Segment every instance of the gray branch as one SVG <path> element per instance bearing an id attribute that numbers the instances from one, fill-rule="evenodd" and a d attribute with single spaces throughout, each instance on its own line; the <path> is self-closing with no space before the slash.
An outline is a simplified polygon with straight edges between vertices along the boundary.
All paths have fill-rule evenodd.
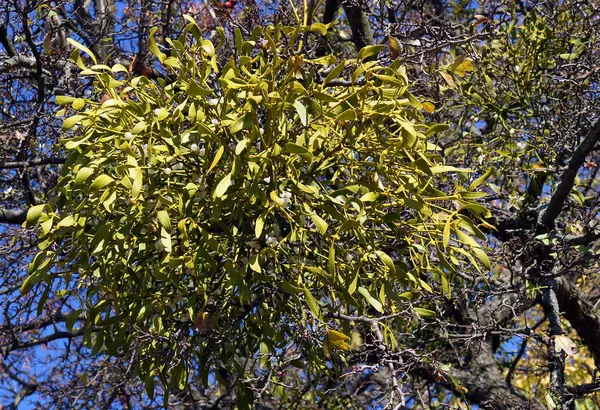
<path id="1" fill-rule="evenodd" d="M 9 224 L 21 225 L 26 221 L 27 211 L 19 210 L 13 210 L 2 208 L 0 208 L 0 223 Z"/>
<path id="2" fill-rule="evenodd" d="M 600 138 L 600 119 L 594 125 L 572 156 L 566 169 L 560 178 L 560 182 L 556 190 L 553 194 L 547 208 L 541 214 L 539 219 L 542 224 L 549 228 L 552 228 L 556 219 L 560 213 L 569 194 L 574 185 L 575 179 L 579 170 L 584 163 L 588 154 L 594 150 Z"/>
<path id="3" fill-rule="evenodd" d="M 0 162 L 0 169 L 4 169 L 25 168 L 37 166 L 48 165 L 57 165 L 64 164 L 66 160 L 65 158 L 55 157 L 50 157 L 52 158 L 36 159 L 25 161 Z"/>

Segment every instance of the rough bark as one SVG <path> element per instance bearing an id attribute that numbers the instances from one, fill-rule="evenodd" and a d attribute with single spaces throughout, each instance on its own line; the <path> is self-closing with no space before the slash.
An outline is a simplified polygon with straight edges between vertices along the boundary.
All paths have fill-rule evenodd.
<path id="1" fill-rule="evenodd" d="M 483 409 L 504 410 L 535 409 L 543 409 L 537 403 L 528 401 L 521 397 L 510 389 L 498 367 L 497 362 L 492 352 L 491 346 L 486 342 L 473 343 L 469 351 L 469 360 L 464 369 L 454 369 L 450 371 L 450 375 L 455 378 L 468 390 L 465 394 L 466 398 L 471 402 L 477 404 Z"/>
<path id="2" fill-rule="evenodd" d="M 600 366 L 600 315 L 595 311 L 592 303 L 581 292 L 573 280 L 566 277 L 557 279 L 557 285 L 556 294 L 561 312 L 575 330 L 594 358 L 596 365 Z"/>

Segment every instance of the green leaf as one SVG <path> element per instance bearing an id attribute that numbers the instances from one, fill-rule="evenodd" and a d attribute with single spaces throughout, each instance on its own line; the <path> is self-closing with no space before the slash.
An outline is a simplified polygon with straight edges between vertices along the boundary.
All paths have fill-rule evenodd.
<path id="1" fill-rule="evenodd" d="M 326 231 L 327 231 L 328 225 L 321 217 L 314 213 L 309 215 L 311 219 L 315 224 L 321 235 L 325 235 Z"/>
<path id="2" fill-rule="evenodd" d="M 79 123 L 79 122 L 87 116 L 84 115 L 74 115 L 65 119 L 62 125 L 62 130 L 66 131 L 67 130 L 71 129 L 75 125 Z"/>
<path id="3" fill-rule="evenodd" d="M 345 67 L 345 62 L 341 62 L 343 63 L 338 64 L 326 77 L 322 84 L 323 88 L 324 87 L 330 82 L 334 79 L 338 77 Z"/>
<path id="4" fill-rule="evenodd" d="M 40 223 L 40 225 L 42 229 L 43 235 L 45 235 L 49 233 L 53 225 L 54 219 L 55 218 L 51 217 L 50 218 Z"/>
<path id="5" fill-rule="evenodd" d="M 96 254 L 101 252 L 104 248 L 109 237 L 109 230 L 108 226 L 103 224 L 99 227 L 92 240 L 90 244 L 90 248 L 92 249 L 92 254 Z"/>
<path id="6" fill-rule="evenodd" d="M 93 53 L 85 46 L 70 38 L 67 38 L 67 41 L 74 47 L 85 53 L 91 58 L 95 65 L 96 63 L 97 65 L 97 60 Z"/>
<path id="7" fill-rule="evenodd" d="M 134 127 L 132 131 L 133 134 L 138 134 L 146 130 L 147 126 L 146 122 L 144 121 L 139 121 Z"/>
<path id="8" fill-rule="evenodd" d="M 94 172 L 95 171 L 91 168 L 87 167 L 82 167 L 77 173 L 75 179 L 75 185 L 80 185 L 84 183 Z"/>
<path id="9" fill-rule="evenodd" d="M 304 105 L 298 100 L 295 100 L 293 104 L 300 118 L 300 120 L 303 126 L 307 126 L 308 122 L 308 114 Z"/>
<path id="10" fill-rule="evenodd" d="M 369 303 L 374 308 L 381 313 L 385 312 L 383 311 L 383 305 L 376 299 L 372 296 L 371 295 L 367 289 L 363 287 L 358 287 L 358 291 Z"/>
<path id="11" fill-rule="evenodd" d="M 166 210 L 160 210 L 157 215 L 161 226 L 164 227 L 166 231 L 170 233 L 172 230 L 172 226 L 170 217 Z"/>
<path id="12" fill-rule="evenodd" d="M 201 87 L 192 79 L 193 80 L 190 80 L 186 89 L 186 91 L 189 95 L 194 96 L 205 96 L 210 95 L 213 93 L 211 90 L 205 89 Z"/>
<path id="13" fill-rule="evenodd" d="M 56 104 L 59 105 L 63 105 L 72 104 L 75 100 L 75 98 L 74 97 L 66 96 L 60 96 L 60 95 L 55 97 L 56 99 Z"/>
<path id="14" fill-rule="evenodd" d="M 380 45 L 372 45 L 363 47 L 359 52 L 357 58 L 360 61 L 364 61 L 364 60 L 374 56 L 377 56 L 380 52 L 386 48 L 386 46 L 384 45 L 378 44 Z"/>
<path id="15" fill-rule="evenodd" d="M 308 288 L 304 287 L 304 293 L 307 304 L 312 313 L 318 318 L 322 317 L 321 316 L 320 308 L 318 303 L 311 293 Z"/>
<path id="16" fill-rule="evenodd" d="M 473 250 L 472 251 L 475 255 L 482 263 L 487 269 L 491 269 L 491 263 L 486 253 L 481 248 L 477 248 L 475 247 L 471 249 Z"/>
<path id="17" fill-rule="evenodd" d="M 255 226 L 255 237 L 259 239 L 262 234 L 262 232 L 264 228 L 265 220 L 267 211 L 265 211 L 256 219 Z"/>
<path id="18" fill-rule="evenodd" d="M 215 157 L 212 162 L 207 172 L 208 173 L 210 173 L 215 167 L 218 163 L 222 156 L 224 152 L 224 146 L 220 146 L 215 155 Z"/>
<path id="19" fill-rule="evenodd" d="M 396 269 L 393 261 L 390 256 L 385 253 L 385 252 L 377 250 L 375 253 L 388 269 L 392 275 L 396 275 Z"/>
<path id="20" fill-rule="evenodd" d="M 245 137 L 236 144 L 235 152 L 235 155 L 239 155 L 243 152 L 247 145 L 248 141 Z"/>
<path id="21" fill-rule="evenodd" d="M 473 190 L 474 189 L 486 181 L 494 172 L 494 168 L 490 167 L 485 173 L 476 179 L 470 184 L 469 189 L 469 190 Z"/>
<path id="22" fill-rule="evenodd" d="M 328 260 L 328 268 L 332 275 L 336 275 L 336 269 L 335 248 L 335 243 L 336 242 L 332 241 L 330 246 Z"/>
<path id="23" fill-rule="evenodd" d="M 163 227 L 161 227 L 161 235 L 160 242 L 167 253 L 170 253 L 172 249 L 172 245 L 171 234 Z"/>
<path id="24" fill-rule="evenodd" d="M 114 179 L 107 175 L 103 174 L 96 178 L 90 187 L 91 192 L 92 191 L 97 191 L 104 188 L 105 187 L 114 182 Z"/>
<path id="25" fill-rule="evenodd" d="M 231 173 L 229 173 L 223 177 L 217 185 L 215 190 L 214 192 L 214 196 L 215 198 L 219 198 L 223 196 L 231 185 Z"/>
<path id="26" fill-rule="evenodd" d="M 322 23 L 312 23 L 307 29 L 307 31 L 312 32 L 318 32 L 322 35 L 325 36 L 327 33 L 327 25 L 326 25 Z"/>
<path id="27" fill-rule="evenodd" d="M 249 265 L 252 270 L 258 273 L 262 273 L 262 269 L 260 265 L 260 255 L 256 253 L 250 256 L 249 261 Z"/>
<path id="28" fill-rule="evenodd" d="M 469 173 L 473 172 L 473 170 L 464 168 L 459 168 L 452 166 L 434 166 L 430 168 L 432 173 L 434 174 L 450 172 L 464 172 Z"/>
<path id="29" fill-rule="evenodd" d="M 383 194 L 376 192 L 368 192 L 368 193 L 363 195 L 360 199 L 363 203 L 368 202 L 373 202 L 377 200 Z"/>
<path id="30" fill-rule="evenodd" d="M 69 215 L 64 218 L 58 223 L 57 227 L 70 227 L 74 225 L 75 223 L 74 219 L 72 215 Z"/>
<path id="31" fill-rule="evenodd" d="M 148 39 L 148 48 L 152 54 L 156 56 L 162 64 L 164 62 L 167 57 L 167 55 L 161 52 L 155 40 L 154 36 L 156 31 L 157 31 L 158 27 L 153 27 L 150 31 Z"/>
<path id="32" fill-rule="evenodd" d="M 44 210 L 48 205 L 44 204 L 40 204 L 42 205 L 36 205 L 29 208 L 27 213 L 26 222 L 26 227 L 30 227 L 36 224 L 38 221 Z"/>
<path id="33" fill-rule="evenodd" d="M 215 54 L 215 50 L 214 46 L 210 40 L 206 39 L 201 42 L 201 48 L 206 52 L 209 57 L 211 57 Z"/>
<path id="34" fill-rule="evenodd" d="M 281 286 L 282 290 L 291 294 L 300 294 L 305 292 L 305 289 L 301 287 L 295 286 L 290 283 L 286 281 L 282 281 Z"/>
<path id="35" fill-rule="evenodd" d="M 444 226 L 443 235 L 443 247 L 446 248 L 448 247 L 450 236 L 451 231 L 450 230 L 451 228 L 452 216 L 449 216 Z"/>
<path id="36" fill-rule="evenodd" d="M 180 69 L 182 68 L 177 58 L 173 57 L 167 57 L 163 62 L 164 65 L 171 68 L 176 68 Z"/>
<path id="37" fill-rule="evenodd" d="M 355 110 L 351 109 L 348 109 L 339 115 L 336 119 L 338 121 L 352 121 L 356 119 L 356 114 Z"/>
<path id="38" fill-rule="evenodd" d="M 426 136 L 430 136 L 433 134 L 445 131 L 445 130 L 449 129 L 449 125 L 447 124 L 436 124 L 431 126 L 430 126 L 425 133 Z"/>
<path id="39" fill-rule="evenodd" d="M 150 399 L 152 400 L 154 399 L 155 391 L 155 386 L 154 377 L 151 375 L 147 375 L 144 381 L 144 386 L 147 394 Z"/>
<path id="40" fill-rule="evenodd" d="M 431 310 L 428 309 L 415 307 L 414 310 L 419 316 L 424 317 L 430 317 L 435 316 L 435 312 Z"/>
<path id="41" fill-rule="evenodd" d="M 238 118 L 230 125 L 229 129 L 231 134 L 235 134 L 242 130 L 244 126 L 245 119 L 245 115 L 242 115 L 242 116 Z"/>

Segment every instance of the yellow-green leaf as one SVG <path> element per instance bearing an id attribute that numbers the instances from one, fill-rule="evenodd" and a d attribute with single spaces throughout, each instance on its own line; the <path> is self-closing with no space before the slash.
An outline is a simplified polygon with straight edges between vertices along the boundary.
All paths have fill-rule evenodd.
<path id="1" fill-rule="evenodd" d="M 224 146 L 220 146 L 215 155 L 215 157 L 212 162 L 207 172 L 210 173 L 215 167 L 218 163 L 222 156 L 224 152 Z"/>
<path id="2" fill-rule="evenodd" d="M 114 182 L 114 179 L 107 175 L 103 174 L 96 178 L 90 187 L 90 191 L 94 191 L 102 189 L 110 184 Z"/>
<path id="3" fill-rule="evenodd" d="M 97 64 L 97 60 L 93 53 L 85 46 L 70 38 L 67 38 L 67 40 L 71 45 L 87 54 L 92 60 L 95 64 Z"/>
<path id="4" fill-rule="evenodd" d="M 229 173 L 223 177 L 217 185 L 215 190 L 214 193 L 214 197 L 219 198 L 223 196 L 231 185 L 231 173 Z"/>
<path id="5" fill-rule="evenodd" d="M 424 317 L 430 317 L 435 316 L 435 312 L 431 310 L 428 309 L 415 307 L 414 310 L 419 316 Z"/>
<path id="6" fill-rule="evenodd" d="M 304 293 L 307 304 L 312 313 L 318 318 L 321 316 L 320 309 L 319 305 L 317 301 L 313 296 L 309 290 L 309 289 L 305 287 L 304 289 Z"/>
<path id="7" fill-rule="evenodd" d="M 446 221 L 443 231 L 443 243 L 444 249 L 448 247 L 450 237 L 451 229 L 452 216 L 449 216 L 447 220 Z"/>
<path id="8" fill-rule="evenodd" d="M 485 173 L 476 179 L 470 184 L 469 189 L 469 190 L 473 190 L 474 189 L 486 181 L 494 172 L 494 168 L 490 167 Z"/>
<path id="9" fill-rule="evenodd" d="M 374 308 L 381 313 L 384 313 L 383 306 L 378 300 L 374 298 L 366 288 L 362 287 L 358 287 L 358 291 L 369 303 Z"/>
<path id="10" fill-rule="evenodd" d="M 383 45 L 379 44 L 380 45 L 372 45 L 363 47 L 359 52 L 357 58 L 360 62 L 371 57 L 376 56 L 387 46 Z"/>
<path id="11" fill-rule="evenodd" d="M 308 114 L 305 107 L 304 106 L 300 101 L 296 100 L 293 104 L 300 118 L 300 120 L 303 126 L 306 126 L 308 123 Z"/>
<path id="12" fill-rule="evenodd" d="M 165 210 L 160 210 L 157 215 L 160 223 L 162 227 L 164 227 L 166 231 L 170 233 L 172 229 L 171 220 L 167 211 Z"/>
<path id="13" fill-rule="evenodd" d="M 27 213 L 26 222 L 26 226 L 29 227 L 33 226 L 39 219 L 47 205 L 45 204 L 41 204 L 43 205 L 36 205 L 29 208 Z"/>
<path id="14" fill-rule="evenodd" d="M 71 129 L 74 125 L 78 124 L 78 123 L 87 116 L 84 115 L 74 115 L 65 119 L 62 125 L 62 129 L 66 131 L 67 130 Z"/>
<path id="15" fill-rule="evenodd" d="M 311 220 L 315 223 L 315 225 L 321 234 L 321 235 L 325 235 L 326 231 L 327 231 L 328 225 L 321 217 L 316 214 L 312 213 L 314 214 L 310 214 L 310 215 Z"/>

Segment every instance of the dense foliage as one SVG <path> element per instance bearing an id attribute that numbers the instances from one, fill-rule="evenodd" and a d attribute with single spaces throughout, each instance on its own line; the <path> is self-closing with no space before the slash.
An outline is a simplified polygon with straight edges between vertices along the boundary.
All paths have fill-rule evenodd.
<path id="1" fill-rule="evenodd" d="M 384 46 L 363 47 L 356 60 L 345 60 L 334 66 L 334 55 L 312 60 L 297 52 L 303 33 L 325 34 L 325 25 L 257 28 L 246 42 L 236 30 L 236 57 L 220 68 L 215 54 L 221 48 L 202 38 L 199 27 L 193 21 L 172 44 L 173 56 L 160 53 L 151 33 L 149 48 L 163 64 L 168 78 L 155 83 L 143 76 L 115 79 L 127 71 L 122 65 L 85 67 L 77 48 L 96 60 L 90 50 L 76 43 L 75 58 L 84 75 L 94 76 L 97 94 L 109 96 L 102 102 L 81 98 L 57 97 L 58 102 L 78 112 L 65 120 L 62 127 L 69 135 L 64 148 L 72 152 L 65 164 L 51 203 L 30 207 L 27 223 L 39 222 L 40 250 L 29 266 L 30 275 L 20 288 L 24 294 L 36 283 L 60 281 L 63 297 L 75 298 L 78 308 L 69 314 L 66 324 L 70 331 L 81 313 L 85 319 L 83 341 L 94 353 L 118 354 L 129 351 L 132 338 L 140 338 L 138 372 L 145 380 L 151 397 L 156 374 L 167 385 L 184 389 L 189 362 L 199 363 L 204 387 L 209 388 L 209 374 L 215 366 L 242 377 L 262 377 L 275 367 L 281 372 L 291 366 L 319 374 L 328 371 L 326 360 L 337 350 L 357 349 L 365 335 L 338 312 L 353 312 L 371 319 L 371 311 L 390 316 L 375 319 L 385 347 L 396 351 L 398 343 L 388 324 L 392 322 L 410 332 L 412 322 L 435 314 L 418 295 L 436 290 L 450 296 L 448 276 L 465 258 L 490 269 L 490 262 L 475 237 L 486 238 L 466 212 L 480 217 L 490 213 L 473 200 L 485 196 L 456 185 L 451 193 L 436 189 L 445 172 L 468 172 L 444 164 L 437 145 L 427 142 L 427 137 L 448 127 L 425 122 L 422 103 L 408 91 L 409 81 L 398 60 L 384 67 L 371 60 Z M 250 404 L 251 392 L 241 380 L 237 386 L 240 407 Z M 349 70 L 355 83 L 334 85 Z M 440 267 L 430 262 L 432 251 L 444 262 Z M 213 344 L 226 334 L 229 341 L 214 349 Z M 489 173 L 471 183 L 471 190 L 484 182 Z"/>

